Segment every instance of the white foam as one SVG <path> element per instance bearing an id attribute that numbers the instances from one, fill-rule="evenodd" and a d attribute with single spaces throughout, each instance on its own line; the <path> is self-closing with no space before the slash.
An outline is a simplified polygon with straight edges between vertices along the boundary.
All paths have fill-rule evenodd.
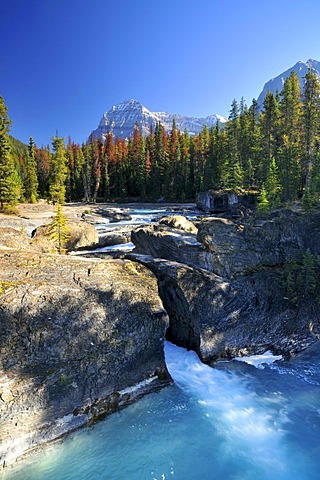
<path id="1" fill-rule="evenodd" d="M 234 360 L 244 362 L 253 366 L 257 368 L 261 369 L 265 368 L 266 365 L 269 365 L 279 360 L 283 359 L 282 355 L 273 355 L 271 351 L 266 351 L 265 353 L 258 355 L 247 356 L 239 357 L 234 358 Z"/>
<path id="2" fill-rule="evenodd" d="M 229 447 L 242 451 L 243 455 L 253 458 L 257 457 L 257 462 L 268 470 L 271 466 L 281 470 L 285 462 L 280 446 L 283 433 L 283 424 L 288 421 L 285 415 L 281 418 L 277 418 L 274 408 L 275 403 L 283 404 L 284 400 L 281 395 L 267 400 L 257 395 L 250 384 L 248 378 L 231 371 L 216 369 L 202 363 L 195 352 L 185 350 L 166 342 L 165 349 L 165 356 L 168 369 L 173 379 L 178 386 L 196 400 L 200 408 L 204 410 L 204 415 L 224 441 L 228 442 Z"/>

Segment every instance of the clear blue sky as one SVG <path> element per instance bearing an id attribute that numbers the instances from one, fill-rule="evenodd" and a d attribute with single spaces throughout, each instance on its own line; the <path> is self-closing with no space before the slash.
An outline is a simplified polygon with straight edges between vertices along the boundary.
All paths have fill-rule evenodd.
<path id="1" fill-rule="evenodd" d="M 9 108 L 9 115 L 13 122 L 11 133 L 26 143 L 31 135 L 39 146 L 50 143 L 57 130 L 60 136 L 70 136 L 77 142 L 83 142 L 97 125 L 104 111 L 122 100 L 135 98 L 151 110 L 201 116 L 216 113 L 227 116 L 233 99 L 244 97 L 248 104 L 259 95 L 264 83 L 301 60 L 320 59 L 320 0 L 314 0 L 120 0 L 0 0 L 0 92 Z"/>

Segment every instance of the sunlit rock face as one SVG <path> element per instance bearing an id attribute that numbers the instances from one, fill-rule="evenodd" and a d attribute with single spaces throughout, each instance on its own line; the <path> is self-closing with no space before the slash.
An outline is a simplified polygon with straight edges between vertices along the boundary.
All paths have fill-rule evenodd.
<path id="1" fill-rule="evenodd" d="M 96 130 L 92 131 L 95 138 L 104 138 L 108 132 L 112 132 L 114 137 L 127 138 L 133 135 L 134 128 L 137 123 L 140 131 L 143 135 L 149 135 L 151 125 L 154 131 L 159 121 L 166 131 L 171 131 L 173 120 L 175 120 L 177 128 L 182 132 L 186 130 L 191 134 L 197 134 L 202 130 L 205 124 L 209 128 L 217 124 L 218 121 L 222 126 L 227 120 L 220 115 L 214 114 L 202 118 L 185 116 L 177 114 L 173 114 L 165 112 L 152 112 L 145 107 L 139 101 L 131 99 L 120 103 L 114 106 L 108 111 L 104 113 Z"/>
<path id="2" fill-rule="evenodd" d="M 156 280 L 151 272 L 143 266 L 126 260 L 110 261 L 54 255 L 41 255 L 6 250 L 0 253 L 0 436 L 0 463 L 13 461 L 16 457 L 38 445 L 86 423 L 91 422 L 131 402 L 134 398 L 168 383 L 169 379 L 164 360 L 163 345 L 165 333 L 169 322 L 158 295 Z"/>

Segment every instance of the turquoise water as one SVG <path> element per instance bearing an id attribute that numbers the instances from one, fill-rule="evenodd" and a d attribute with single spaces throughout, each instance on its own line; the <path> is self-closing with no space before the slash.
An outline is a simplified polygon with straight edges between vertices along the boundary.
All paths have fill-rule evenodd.
<path id="1" fill-rule="evenodd" d="M 147 397 L 89 429 L 84 429 L 70 436 L 63 442 L 51 446 L 15 467 L 4 471 L 2 478 L 9 480 L 125 480 L 214 480 L 315 480 L 320 478 L 320 372 L 318 358 L 305 362 L 274 364 L 261 369 L 238 362 L 221 363 L 217 368 L 211 368 L 201 363 L 195 353 L 186 351 L 167 343 L 166 348 L 167 363 L 175 384 Z"/>

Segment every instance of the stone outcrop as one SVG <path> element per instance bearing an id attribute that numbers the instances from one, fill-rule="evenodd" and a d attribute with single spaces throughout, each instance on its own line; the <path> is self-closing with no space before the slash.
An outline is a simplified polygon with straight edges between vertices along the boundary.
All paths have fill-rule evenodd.
<path id="1" fill-rule="evenodd" d="M 303 349 L 320 337 L 320 323 L 318 313 L 319 296 L 315 294 L 300 293 L 293 299 L 288 298 L 286 287 L 286 265 L 299 259 L 300 254 L 309 250 L 313 254 L 320 254 L 320 213 L 298 214 L 291 212 L 283 212 L 274 215 L 269 221 L 258 221 L 253 219 L 247 223 L 234 222 L 223 218 L 213 218 L 199 222 L 197 236 L 155 225 L 138 230 L 132 237 L 137 247 L 127 258 L 135 259 L 149 267 L 158 278 L 159 292 L 170 319 L 169 338 L 179 345 L 196 350 L 203 361 L 208 362 L 220 357 L 257 353 L 268 349 L 290 355 Z"/>
<path id="2" fill-rule="evenodd" d="M 0 227 L 0 248 L 17 249 L 25 250 L 30 249 L 29 239 L 25 231 L 10 227 Z"/>
<path id="3" fill-rule="evenodd" d="M 235 208 L 240 204 L 247 207 L 254 207 L 256 203 L 256 199 L 257 195 L 254 193 L 238 193 L 234 191 L 228 191 L 210 190 L 208 191 L 199 193 L 197 199 L 197 207 L 201 210 L 208 213 L 210 212 L 214 213 L 225 212 L 231 210 Z"/>
<path id="4" fill-rule="evenodd" d="M 84 213 L 81 215 L 82 219 L 89 223 L 95 224 L 104 223 L 114 223 L 122 221 L 129 221 L 133 218 L 129 214 L 122 209 L 118 208 L 96 208 L 95 212 L 90 214 Z"/>
<path id="5" fill-rule="evenodd" d="M 158 278 L 159 293 L 170 318 L 170 325 L 166 335 L 169 340 L 182 347 L 195 350 L 204 363 L 210 363 L 219 358 L 261 353 L 269 349 L 287 356 L 300 351 L 320 338 L 320 322 L 316 302 L 306 302 L 299 308 L 289 302 L 285 295 L 282 272 L 276 269 L 263 270 L 241 277 L 234 281 L 228 281 L 212 273 L 175 262 L 130 253 L 125 256 L 148 266 Z"/>
<path id="6" fill-rule="evenodd" d="M 116 232 L 111 231 L 111 232 L 101 234 L 99 237 L 98 247 L 103 247 L 107 246 L 118 245 L 127 243 L 131 241 L 131 231 L 114 231 Z"/>
<path id="7" fill-rule="evenodd" d="M 204 268 L 210 270 L 211 255 L 207 252 L 205 248 L 197 239 L 195 234 L 169 227 L 165 225 L 154 224 L 148 226 L 135 229 L 131 234 L 132 241 L 135 246 L 134 252 L 140 254 L 150 255 L 156 258 L 159 258 L 176 261 L 197 267 Z"/>
<path id="8" fill-rule="evenodd" d="M 94 247 L 99 244 L 99 237 L 97 231 L 94 226 L 88 223 L 81 221 L 82 222 L 71 221 L 67 223 L 70 231 L 70 238 L 66 246 L 67 250 L 77 250 L 83 248 Z M 48 233 L 49 229 L 48 225 L 44 225 L 36 228 L 32 233 L 32 237 L 36 244 L 38 241 L 40 244 L 40 239 L 47 238 Z"/>
<path id="9" fill-rule="evenodd" d="M 254 269 L 264 267 L 275 267 L 297 258 L 300 252 L 304 252 L 309 249 L 313 253 L 320 254 L 320 213 L 311 213 L 303 215 L 287 211 L 277 215 L 267 221 L 254 221 L 241 224 L 223 219 L 213 219 L 199 223 L 197 239 L 211 255 L 211 271 L 228 278 L 234 278 L 240 275 L 246 275 Z"/>
<path id="10" fill-rule="evenodd" d="M 225 218 L 211 217 L 197 223 L 198 231 L 197 235 L 157 224 L 139 228 L 132 232 L 132 240 L 136 247 L 134 252 L 168 260 L 172 260 L 198 268 L 205 269 L 227 279 L 233 279 L 241 275 L 247 275 L 257 268 L 278 266 L 298 257 L 299 253 L 309 249 L 313 253 L 320 254 L 320 213 L 312 213 L 303 215 L 291 212 L 285 212 L 272 217 L 269 221 L 252 219 L 248 222 L 236 222 Z"/>
<path id="11" fill-rule="evenodd" d="M 182 215 L 169 215 L 171 216 L 166 216 L 160 219 L 158 223 L 161 225 L 166 225 L 170 227 L 194 234 L 196 234 L 198 230 L 196 226 L 190 221 L 185 217 Z"/>
<path id="12" fill-rule="evenodd" d="M 168 323 L 167 315 L 158 296 L 156 280 L 151 272 L 143 266 L 126 260 L 112 260 L 82 259 L 66 256 L 40 255 L 6 250 L 0 252 L 0 410 L 0 464 L 7 463 L 36 446 L 60 436 L 68 431 L 95 420 L 129 403 L 142 394 L 156 389 L 170 381 L 164 361 L 163 342 Z"/>

